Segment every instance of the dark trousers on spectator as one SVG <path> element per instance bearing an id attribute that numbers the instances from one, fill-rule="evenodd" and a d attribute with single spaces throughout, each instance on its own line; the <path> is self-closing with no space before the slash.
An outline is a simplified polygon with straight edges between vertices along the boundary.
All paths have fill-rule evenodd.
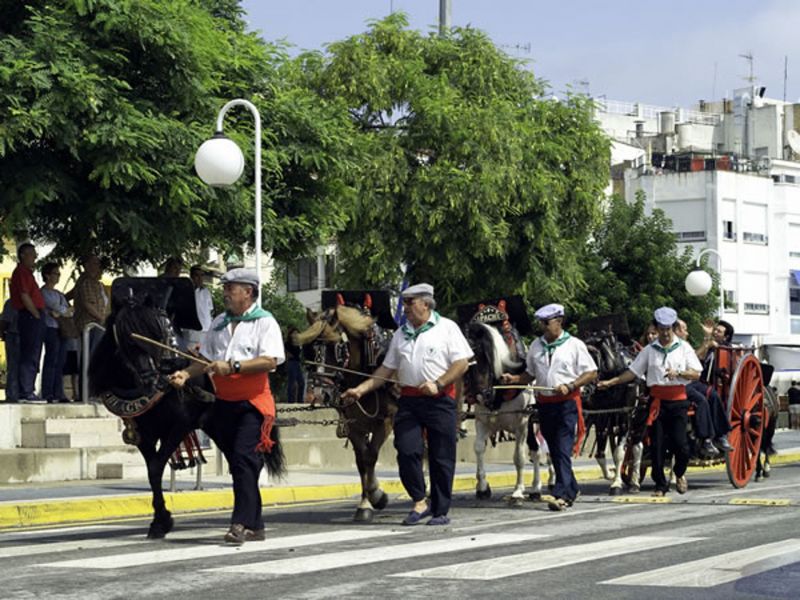
<path id="1" fill-rule="evenodd" d="M 685 474 L 689 459 L 689 452 L 687 432 L 689 400 L 671 401 L 661 400 L 658 417 L 652 425 L 650 432 L 651 466 L 652 477 L 656 489 L 665 492 L 669 491 L 669 483 L 666 479 L 664 472 L 666 452 L 670 450 L 674 458 L 673 472 L 677 478 Z"/>
<path id="2" fill-rule="evenodd" d="M 305 381 L 302 367 L 299 360 L 290 358 L 286 361 L 287 367 L 287 401 L 290 403 L 300 403 L 304 402 L 305 390 Z"/>
<path id="3" fill-rule="evenodd" d="M 45 330 L 45 322 L 43 318 L 37 319 L 27 309 L 21 309 L 18 314 L 18 328 L 20 340 L 19 385 L 19 395 L 20 399 L 33 397 L 36 376 L 39 370 L 39 365 Z"/>
<path id="4" fill-rule="evenodd" d="M 394 445 L 397 451 L 397 457 L 400 479 L 413 502 L 419 502 L 425 498 L 426 492 L 422 461 L 424 448 L 423 437 L 423 430 L 427 431 L 428 457 L 431 489 L 430 494 L 432 516 L 446 515 L 450 508 L 455 467 L 456 453 L 456 402 L 447 395 L 438 397 L 418 396 L 402 396 L 399 401 L 399 407 L 394 423 Z"/>
<path id="5" fill-rule="evenodd" d="M 233 482 L 234 502 L 231 524 L 242 524 L 246 528 L 253 530 L 263 529 L 262 504 L 258 480 L 264 464 L 262 454 L 255 450 L 260 441 L 263 417 L 249 401 L 234 402 L 217 400 L 205 427 L 224 454 L 228 462 Z"/>
<path id="6" fill-rule="evenodd" d="M 694 426 L 697 437 L 701 439 L 716 438 L 727 434 L 731 428 L 724 408 L 717 392 L 712 387 L 709 395 L 707 385 L 698 381 L 686 385 L 687 399 L 695 404 Z"/>
<path id="7" fill-rule="evenodd" d="M 5 336 L 6 378 L 5 397 L 7 402 L 15 402 L 19 400 L 20 393 L 19 389 L 19 371 L 20 349 L 20 341 L 19 334 L 15 332 L 6 332 Z"/>
<path id="8" fill-rule="evenodd" d="M 537 404 L 537 408 L 539 417 L 540 429 L 547 443 L 555 474 L 555 485 L 552 496 L 570 502 L 574 501 L 578 494 L 579 488 L 572 469 L 572 453 L 575 440 L 577 422 L 578 421 L 576 401 L 568 400 L 563 402 L 543 404 Z"/>
<path id="9" fill-rule="evenodd" d="M 44 342 L 45 352 L 41 383 L 41 396 L 45 399 L 58 401 L 65 398 L 63 386 L 63 371 L 66 358 L 67 342 L 61 335 L 57 327 L 46 327 Z"/>

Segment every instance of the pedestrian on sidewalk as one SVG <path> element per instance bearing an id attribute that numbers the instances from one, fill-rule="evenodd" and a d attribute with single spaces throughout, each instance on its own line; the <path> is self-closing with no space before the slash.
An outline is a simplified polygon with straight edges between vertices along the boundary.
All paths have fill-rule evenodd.
<path id="1" fill-rule="evenodd" d="M 689 459 L 689 451 L 687 433 L 689 400 L 687 398 L 686 385 L 699 379 L 701 367 L 700 362 L 692 347 L 674 334 L 673 328 L 678 318 L 676 311 L 669 307 L 661 307 L 654 312 L 654 319 L 658 333 L 657 339 L 642 350 L 624 373 L 611 379 L 598 382 L 598 390 L 630 382 L 637 378 L 645 378 L 650 391 L 651 401 L 647 423 L 650 428 L 650 441 L 652 460 L 651 472 L 655 487 L 654 496 L 664 496 L 669 490 L 669 483 L 665 477 L 664 470 L 667 448 L 671 449 L 675 462 L 673 471 L 676 477 L 676 490 L 682 494 L 689 490 L 685 474 Z"/>
<path id="2" fill-rule="evenodd" d="M 17 325 L 18 312 L 13 306 L 9 297 L 5 302 L 0 319 L 0 338 L 4 343 L 6 363 L 5 401 L 11 403 L 19 402 L 19 363 L 20 343 Z"/>
<path id="3" fill-rule="evenodd" d="M 230 270 L 221 278 L 226 311 L 215 319 L 201 344 L 200 355 L 211 362 L 205 367 L 197 362 L 171 375 L 172 385 L 180 389 L 189 379 L 205 372 L 211 374 L 216 388 L 216 401 L 204 427 L 223 452 L 228 462 L 233 481 L 234 503 L 230 528 L 224 538 L 226 542 L 237 545 L 265 539 L 261 497 L 258 481 L 264 462 L 264 454 L 272 449 L 273 442 L 270 436 L 276 413 L 268 376 L 285 358 L 280 327 L 272 315 L 261 307 L 258 300 L 259 282 L 255 271 L 238 268 Z"/>
<path id="4" fill-rule="evenodd" d="M 41 290 L 45 303 L 44 317 L 46 326 L 44 342 L 45 353 L 41 381 L 41 396 L 45 401 L 53 403 L 67 401 L 63 385 L 63 373 L 67 349 L 67 339 L 62 335 L 57 319 L 66 317 L 72 312 L 65 295 L 55 288 L 60 278 L 60 269 L 56 263 L 48 262 L 42 269 L 41 273 L 45 283 Z"/>
<path id="5" fill-rule="evenodd" d="M 19 402 L 44 403 L 34 392 L 35 379 L 38 373 L 45 330 L 44 312 L 45 302 L 39 287 L 34 277 L 33 270 L 38 255 L 32 243 L 22 243 L 18 249 L 19 264 L 12 273 L 10 295 L 13 307 L 18 311 L 17 325 L 20 340 L 19 385 Z"/>
<path id="6" fill-rule="evenodd" d="M 394 423 L 394 442 L 401 481 L 415 505 L 403 521 L 403 525 L 416 525 L 425 517 L 432 516 L 427 525 L 447 525 L 455 470 L 457 434 L 457 415 L 454 384 L 466 373 L 473 352 L 457 324 L 435 312 L 434 287 L 426 282 L 407 287 L 401 294 L 403 309 L 407 322 L 395 332 L 383 363 L 369 379 L 343 393 L 342 398 L 356 400 L 385 384 L 386 379 L 398 379 L 402 388 Z M 427 435 L 430 476 L 430 506 L 427 502 L 422 460 L 424 448 L 423 429 Z"/>
<path id="7" fill-rule="evenodd" d="M 303 403 L 305 396 L 305 388 L 306 384 L 302 362 L 302 349 L 298 346 L 292 343 L 293 336 L 298 330 L 294 327 L 290 327 L 286 334 L 285 346 L 287 358 L 286 364 L 287 368 L 287 403 Z"/>
<path id="8" fill-rule="evenodd" d="M 559 304 L 549 304 L 538 309 L 535 315 L 544 334 L 531 345 L 526 358 L 526 371 L 518 375 L 504 373 L 501 377 L 502 383 L 526 385 L 534 380 L 538 386 L 550 388 L 554 391 L 543 391 L 536 394 L 540 429 L 547 443 L 555 472 L 555 486 L 553 490 L 553 500 L 548 503 L 550 510 L 560 511 L 572 506 L 580 490 L 572 468 L 572 456 L 576 443 L 576 429 L 581 436 L 584 429 L 581 411 L 581 387 L 597 378 L 597 366 L 584 343 L 563 329 L 564 307 Z"/>
<path id="9" fill-rule="evenodd" d="M 213 300 L 209 289 L 205 284 L 205 277 L 209 274 L 199 265 L 195 265 L 190 268 L 190 278 L 194 287 L 195 305 L 199 322 L 201 326 L 200 330 L 188 329 L 184 329 L 182 333 L 189 351 L 194 352 L 198 351 L 204 337 L 210 328 L 213 320 Z"/>

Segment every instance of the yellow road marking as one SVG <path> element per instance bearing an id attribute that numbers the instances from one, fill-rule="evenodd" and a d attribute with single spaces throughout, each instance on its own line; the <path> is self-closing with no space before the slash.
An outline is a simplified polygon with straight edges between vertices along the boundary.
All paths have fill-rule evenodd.
<path id="1" fill-rule="evenodd" d="M 672 499 L 666 496 L 659 497 L 645 496 L 619 496 L 612 499 L 613 502 L 622 503 L 640 504 L 661 503 L 671 503 Z"/>
<path id="2" fill-rule="evenodd" d="M 746 505 L 769 506 L 790 506 L 792 502 L 788 499 L 775 499 L 753 498 L 738 498 L 729 500 L 729 504 L 734 505 Z"/>

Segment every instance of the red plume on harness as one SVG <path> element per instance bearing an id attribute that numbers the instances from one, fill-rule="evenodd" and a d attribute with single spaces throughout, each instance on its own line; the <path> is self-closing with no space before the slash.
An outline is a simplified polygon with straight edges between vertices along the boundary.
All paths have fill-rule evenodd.
<path id="1" fill-rule="evenodd" d="M 336 297 L 337 301 L 337 305 L 345 305 L 345 301 L 341 293 L 337 293 Z"/>
<path id="2" fill-rule="evenodd" d="M 366 292 L 363 303 L 363 307 L 366 309 L 371 310 L 372 306 L 372 298 L 370 294 Z"/>

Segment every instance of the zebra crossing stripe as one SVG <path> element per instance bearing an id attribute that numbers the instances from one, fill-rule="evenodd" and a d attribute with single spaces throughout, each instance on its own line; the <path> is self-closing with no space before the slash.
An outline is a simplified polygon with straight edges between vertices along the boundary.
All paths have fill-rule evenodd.
<path id="1" fill-rule="evenodd" d="M 44 542 L 35 544 L 19 544 L 11 546 L 0 546 L 0 558 L 38 555 L 59 552 L 65 552 L 79 550 L 91 550 L 135 545 L 147 543 L 153 544 L 152 540 L 146 539 L 144 533 L 115 537 L 93 538 L 74 540 Z M 219 531 L 178 531 L 170 534 L 169 540 L 193 540 L 220 536 Z"/>
<path id="2" fill-rule="evenodd" d="M 800 539 L 793 538 L 775 542 L 662 568 L 600 582 L 601 584 L 647 586 L 701 588 L 707 588 L 735 581 L 743 577 L 750 576 L 786 565 L 798 562 L 800 558 Z"/>
<path id="3" fill-rule="evenodd" d="M 285 559 L 209 569 L 204 570 L 210 572 L 291 575 L 309 573 L 345 567 L 350 567 L 415 557 L 465 551 L 493 546 L 513 544 L 544 538 L 549 536 L 538 534 L 475 534 L 475 535 L 441 539 L 428 540 L 406 544 L 376 548 L 352 550 Z"/>
<path id="4" fill-rule="evenodd" d="M 478 580 L 494 580 L 627 554 L 645 551 L 702 540 L 706 538 L 694 538 L 643 536 L 631 536 L 618 539 L 614 539 L 584 544 L 545 549 L 502 557 L 443 566 L 391 575 L 393 577 L 405 577 L 443 579 Z"/>
<path id="5" fill-rule="evenodd" d="M 35 566 L 44 567 L 88 569 L 116 569 L 221 556 L 238 556 L 244 554 L 299 547 L 401 535 L 409 532 L 403 531 L 356 530 L 352 529 L 272 538 L 258 542 L 248 542 L 241 546 L 226 545 L 222 542 L 223 534 L 220 530 L 213 533 L 220 543 L 211 543 L 188 545 L 184 543 L 163 549 L 110 555 L 71 560 L 42 563 Z M 164 541 L 157 542 L 160 548 L 165 544 L 169 545 L 172 535 Z"/>

